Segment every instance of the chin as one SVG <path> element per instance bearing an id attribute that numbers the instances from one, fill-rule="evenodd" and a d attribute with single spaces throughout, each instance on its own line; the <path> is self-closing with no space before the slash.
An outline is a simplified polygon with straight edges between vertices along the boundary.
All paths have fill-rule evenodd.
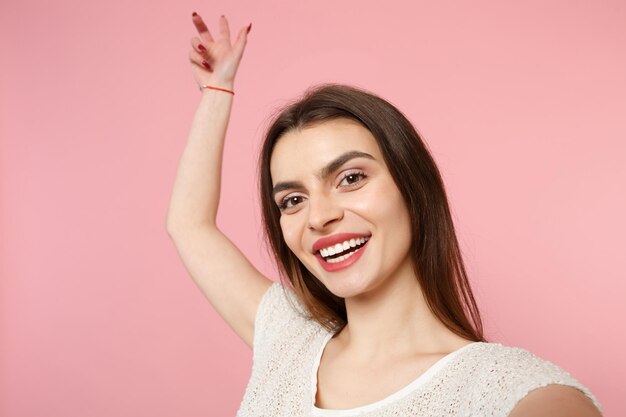
<path id="1" fill-rule="evenodd" d="M 328 290 L 336 296 L 343 298 L 352 298 L 364 294 L 372 289 L 371 282 L 368 281 L 366 277 L 360 276 L 352 277 L 337 278 L 337 279 L 327 283 L 322 281 Z"/>

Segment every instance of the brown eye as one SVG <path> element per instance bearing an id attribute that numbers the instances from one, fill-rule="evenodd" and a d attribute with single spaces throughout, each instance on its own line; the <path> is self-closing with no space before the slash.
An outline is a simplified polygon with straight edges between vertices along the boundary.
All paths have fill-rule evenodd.
<path id="1" fill-rule="evenodd" d="M 294 207 L 296 205 L 300 202 L 299 199 L 303 198 L 299 196 L 292 196 L 290 197 L 284 198 L 281 202 L 279 206 L 281 210 L 283 210 Z M 296 204 L 289 205 L 290 202 Z"/>
<path id="2" fill-rule="evenodd" d="M 347 179 L 350 184 L 357 182 L 359 176 L 357 175 L 359 174 L 351 174 L 347 176 L 346 177 L 346 181 Z"/>
<path id="3" fill-rule="evenodd" d="M 345 175 L 342 180 L 340 184 L 344 182 L 344 181 L 347 182 L 347 187 L 357 184 L 367 177 L 364 172 L 350 172 Z"/>

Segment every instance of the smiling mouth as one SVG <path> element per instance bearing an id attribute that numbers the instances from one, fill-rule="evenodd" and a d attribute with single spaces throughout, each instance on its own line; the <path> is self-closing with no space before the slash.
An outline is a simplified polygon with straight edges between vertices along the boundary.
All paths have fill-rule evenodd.
<path id="1" fill-rule="evenodd" d="M 340 252 L 331 254 L 325 249 L 323 251 L 319 251 L 319 254 L 325 262 L 330 263 L 337 263 L 349 258 L 359 251 L 369 240 L 369 237 L 362 239 L 356 239 L 354 245 L 350 244 L 350 249 L 345 249 Z M 323 253 L 327 254 L 325 257 Z"/>

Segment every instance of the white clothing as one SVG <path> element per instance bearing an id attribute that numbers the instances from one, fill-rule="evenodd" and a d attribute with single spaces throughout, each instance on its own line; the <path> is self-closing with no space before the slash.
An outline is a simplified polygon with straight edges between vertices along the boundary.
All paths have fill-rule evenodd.
<path id="1" fill-rule="evenodd" d="M 276 281 L 265 293 L 260 303 L 255 320 L 252 373 L 236 417 L 265 417 L 290 416 L 325 417 L 374 416 L 380 417 L 395 416 L 450 417 L 508 416 L 518 401 L 534 389 L 550 384 L 562 384 L 577 388 L 590 398 L 601 413 L 601 406 L 592 393 L 571 375 L 556 365 L 521 348 L 510 347 L 495 343 L 473 342 L 443 357 L 419 377 L 397 392 L 379 401 L 351 409 L 332 410 L 316 408 L 317 372 L 324 347 L 333 335 L 312 319 L 307 319 L 306 309 L 298 300 L 292 289 Z"/>

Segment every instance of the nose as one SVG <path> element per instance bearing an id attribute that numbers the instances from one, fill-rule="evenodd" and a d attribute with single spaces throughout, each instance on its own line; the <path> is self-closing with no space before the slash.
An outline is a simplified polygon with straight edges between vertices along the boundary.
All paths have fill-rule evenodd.
<path id="1" fill-rule="evenodd" d="M 343 218 L 343 209 L 331 196 L 319 195 L 314 196 L 310 194 L 309 201 L 308 225 L 309 229 L 322 230 L 333 222 Z"/>

